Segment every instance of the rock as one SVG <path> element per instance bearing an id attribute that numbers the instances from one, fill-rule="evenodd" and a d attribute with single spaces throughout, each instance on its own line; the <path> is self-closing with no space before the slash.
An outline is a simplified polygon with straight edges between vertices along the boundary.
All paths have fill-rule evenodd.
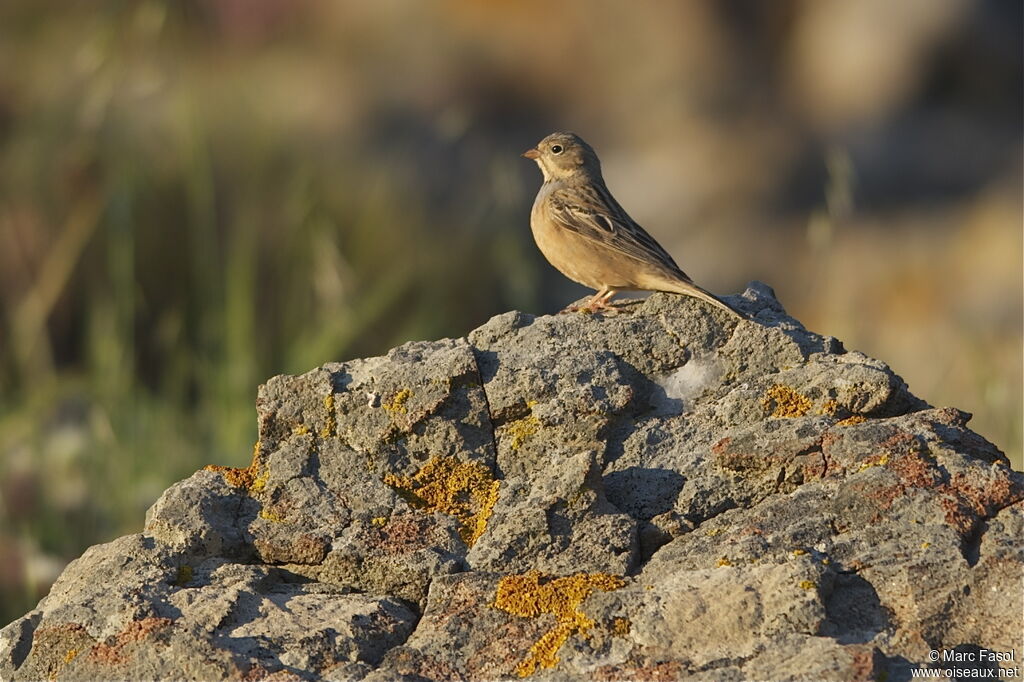
<path id="1" fill-rule="evenodd" d="M 248 469 L 210 467 L 169 488 L 148 512 L 144 532 L 91 548 L 67 568 L 37 609 L 0 631 L 0 677 L 6 680 L 115 678 L 397 680 L 499 679 L 527 675 L 540 679 L 906 679 L 913 668 L 944 665 L 987 669 L 979 651 L 1009 652 L 1022 629 L 1020 576 L 1024 563 L 1024 481 L 997 448 L 966 428 L 970 414 L 923 403 L 888 366 L 807 330 L 785 313 L 769 288 L 755 282 L 734 302 L 757 320 L 740 322 L 693 299 L 657 294 L 611 315 L 497 316 L 463 339 L 410 343 L 382 357 L 326 365 L 298 377 L 276 376 L 258 391 L 259 441 Z M 971 664 L 929 660 L 931 650 L 965 653 Z"/>

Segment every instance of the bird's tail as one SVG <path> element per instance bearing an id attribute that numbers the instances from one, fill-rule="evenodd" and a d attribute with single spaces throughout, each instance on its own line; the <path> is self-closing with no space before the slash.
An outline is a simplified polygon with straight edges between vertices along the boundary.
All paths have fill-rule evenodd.
<path id="1" fill-rule="evenodd" d="M 744 320 L 751 320 L 750 316 L 747 314 L 734 308 L 716 296 L 693 283 L 680 280 L 673 283 L 672 288 L 665 290 L 675 293 L 691 296 L 707 302 L 734 315 Z"/>

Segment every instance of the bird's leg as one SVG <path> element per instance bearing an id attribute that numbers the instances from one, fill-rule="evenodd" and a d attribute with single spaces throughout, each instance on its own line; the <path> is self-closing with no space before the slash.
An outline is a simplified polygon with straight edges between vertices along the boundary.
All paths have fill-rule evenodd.
<path id="1" fill-rule="evenodd" d="M 569 306 L 562 312 L 579 312 L 592 313 L 600 311 L 614 314 L 618 310 L 608 301 L 618 293 L 615 289 L 609 286 L 604 286 L 581 306 Z"/>

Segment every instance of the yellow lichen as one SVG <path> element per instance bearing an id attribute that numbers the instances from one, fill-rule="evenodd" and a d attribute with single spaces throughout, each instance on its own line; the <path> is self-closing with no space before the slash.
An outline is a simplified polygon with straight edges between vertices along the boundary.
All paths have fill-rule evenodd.
<path id="1" fill-rule="evenodd" d="M 389 473 L 384 476 L 384 483 L 397 489 L 410 504 L 427 513 L 440 512 L 454 516 L 460 523 L 460 535 L 468 546 L 472 546 L 485 530 L 498 496 L 500 482 L 496 480 L 488 467 L 476 462 L 465 462 L 453 457 L 433 457 L 413 477 L 399 477 Z"/>
<path id="2" fill-rule="evenodd" d="M 507 435 L 510 439 L 510 448 L 514 451 L 518 451 L 527 439 L 537 433 L 541 427 L 541 423 L 537 417 L 532 414 L 532 408 L 538 403 L 535 401 L 528 401 L 527 406 L 531 411 L 527 416 L 510 422 L 503 427 L 503 435 Z"/>
<path id="3" fill-rule="evenodd" d="M 816 583 L 810 580 L 802 580 L 798 585 L 801 589 L 809 590 L 816 589 L 817 586 Z"/>
<path id="4" fill-rule="evenodd" d="M 860 415 L 855 414 L 847 418 L 837 422 L 835 426 L 849 426 L 859 424 L 867 421 L 867 417 Z"/>
<path id="5" fill-rule="evenodd" d="M 830 399 L 823 404 L 820 410 L 820 414 L 834 417 L 838 414 L 840 406 L 836 400 Z"/>
<path id="6" fill-rule="evenodd" d="M 718 567 L 729 567 L 733 565 L 731 561 L 727 558 L 723 557 L 717 560 L 716 565 Z"/>
<path id="7" fill-rule="evenodd" d="M 624 636 L 628 635 L 631 629 L 631 621 L 626 618 L 619 617 L 614 619 L 612 623 L 611 630 L 612 634 L 616 636 Z"/>
<path id="8" fill-rule="evenodd" d="M 467 546 L 472 546 L 484 533 L 498 498 L 499 488 L 500 484 L 498 480 L 494 480 L 490 484 L 483 492 L 482 499 L 478 513 L 473 517 L 471 525 L 469 529 L 469 536 L 467 540 Z"/>
<path id="9" fill-rule="evenodd" d="M 517 616 L 531 618 L 544 614 L 553 614 L 557 620 L 556 625 L 532 645 L 527 656 L 516 668 L 516 673 L 521 677 L 529 676 L 539 668 L 552 668 L 559 662 L 558 651 L 572 634 L 583 635 L 596 624 L 578 608 L 594 590 L 611 591 L 622 587 L 626 584 L 622 578 L 607 574 L 580 574 L 564 577 L 544 576 L 538 570 L 525 573 L 506 576 L 499 581 L 493 603 L 494 607 Z"/>
<path id="10" fill-rule="evenodd" d="M 385 526 L 388 522 L 388 517 L 375 517 L 371 520 L 371 524 L 375 526 Z"/>
<path id="11" fill-rule="evenodd" d="M 221 474 L 227 483 L 235 487 L 245 488 L 251 491 L 259 492 L 264 487 L 269 475 L 269 471 L 262 470 L 261 447 L 261 442 L 257 441 L 254 446 L 253 457 L 249 467 L 243 468 L 230 467 L 219 465 L 206 465 L 203 469 Z"/>
<path id="12" fill-rule="evenodd" d="M 382 407 L 389 412 L 400 414 L 406 414 L 408 410 L 406 405 L 410 397 L 414 394 L 410 389 L 404 388 L 399 391 L 388 401 L 382 403 Z"/>
<path id="13" fill-rule="evenodd" d="M 251 492 L 255 492 L 257 493 L 263 491 L 269 479 L 270 474 L 269 469 L 264 469 L 252 482 L 249 488 Z"/>
<path id="14" fill-rule="evenodd" d="M 293 426 L 292 431 L 292 435 L 306 435 L 309 431 L 309 427 L 304 424 L 300 424 Z"/>
<path id="15" fill-rule="evenodd" d="M 889 460 L 889 453 L 883 453 L 882 455 L 869 458 L 860 465 L 858 472 L 863 471 L 878 466 L 885 466 Z"/>
<path id="16" fill-rule="evenodd" d="M 264 507 L 259 511 L 258 516 L 263 519 L 273 523 L 284 523 L 286 520 L 284 516 L 271 510 L 266 507 Z"/>
<path id="17" fill-rule="evenodd" d="M 791 418 L 804 416 L 810 412 L 812 408 L 811 400 L 787 386 L 778 384 L 768 389 L 762 398 L 762 404 L 766 410 L 772 410 L 771 417 L 776 418 Z"/>
<path id="18" fill-rule="evenodd" d="M 921 543 L 921 547 L 922 549 L 926 549 L 929 548 L 931 543 L 926 541 Z"/>
<path id="19" fill-rule="evenodd" d="M 337 425 L 335 407 L 335 401 L 334 394 L 332 393 L 325 396 L 323 400 L 323 405 L 325 409 L 326 413 L 325 423 L 321 430 L 319 435 L 324 439 L 336 437 L 337 433 Z"/>
<path id="20" fill-rule="evenodd" d="M 725 529 L 718 528 L 713 529 L 709 529 L 705 531 L 705 535 L 709 537 L 714 537 L 719 535 L 723 533 Z"/>
<path id="21" fill-rule="evenodd" d="M 791 551 L 794 556 L 800 556 L 808 554 L 807 550 L 800 548 L 798 548 Z"/>

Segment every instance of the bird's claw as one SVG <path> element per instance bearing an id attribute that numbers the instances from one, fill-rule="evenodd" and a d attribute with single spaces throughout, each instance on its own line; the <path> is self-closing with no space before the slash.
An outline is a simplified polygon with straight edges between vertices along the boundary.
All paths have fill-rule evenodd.
<path id="1" fill-rule="evenodd" d="M 577 312 L 587 314 L 595 314 L 616 315 L 621 312 L 618 306 L 604 300 L 598 299 L 591 299 L 582 305 L 570 305 L 563 309 L 560 313 L 568 313 Z"/>

